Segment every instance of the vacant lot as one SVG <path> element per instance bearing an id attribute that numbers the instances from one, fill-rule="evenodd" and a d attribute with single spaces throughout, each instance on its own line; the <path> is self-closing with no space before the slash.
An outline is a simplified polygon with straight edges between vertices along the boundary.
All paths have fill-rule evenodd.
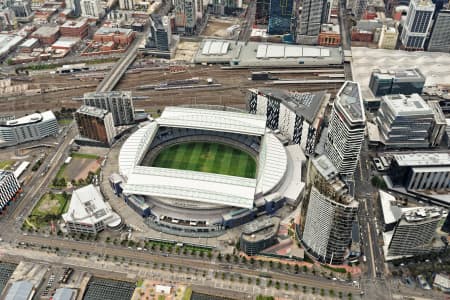
<path id="1" fill-rule="evenodd" d="M 194 142 L 190 143 L 185 143 L 172 146 L 162 151 L 156 158 L 152 164 L 152 166 L 156 167 L 178 169 L 204 172 L 221 174 L 242 177 L 255 178 L 256 170 L 256 163 L 252 156 L 245 152 L 227 145 L 217 143 L 199 142 Z"/>
<path id="2" fill-rule="evenodd" d="M 78 153 L 73 153 L 71 162 L 68 164 L 64 164 L 60 169 L 56 177 L 57 181 L 64 177 L 65 182 L 70 182 L 73 180 L 77 181 L 81 180 L 85 180 L 88 176 L 89 172 L 96 173 L 100 167 L 100 160 L 99 156 L 95 155 Z"/>
<path id="3" fill-rule="evenodd" d="M 229 37 L 229 32 L 228 34 L 227 29 L 231 26 L 235 25 L 239 22 L 238 21 L 237 19 L 230 19 L 232 20 L 226 19 L 210 18 L 207 25 L 201 35 L 206 36 L 216 37 L 220 37 L 224 38 Z"/>
<path id="4" fill-rule="evenodd" d="M 54 221 L 60 219 L 61 215 L 67 211 L 69 204 L 70 195 L 64 194 L 59 194 L 47 193 L 41 198 L 34 208 L 30 215 L 27 219 L 25 224 L 32 228 L 37 229 L 49 225 L 49 222 Z"/>

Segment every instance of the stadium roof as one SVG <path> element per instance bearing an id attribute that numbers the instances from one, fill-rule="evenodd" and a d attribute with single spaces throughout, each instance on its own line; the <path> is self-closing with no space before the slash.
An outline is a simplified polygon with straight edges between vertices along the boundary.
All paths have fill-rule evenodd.
<path id="1" fill-rule="evenodd" d="M 161 126 L 191 128 L 216 131 L 228 132 L 261 136 L 265 133 L 265 117 L 260 115 L 256 115 L 238 112 L 223 111 L 217 110 L 208 110 L 195 108 L 179 107 L 166 107 L 158 121 Z"/>
<path id="2" fill-rule="evenodd" d="M 263 193 L 269 192 L 282 180 L 287 168 L 287 154 L 282 144 L 272 133 L 266 132 L 265 123 L 265 117 L 235 112 L 187 108 L 183 107 L 167 107 L 160 118 L 136 131 L 124 144 L 119 155 L 119 171 L 127 180 L 123 190 L 125 194 L 145 195 L 175 199 L 182 199 L 218 205 L 246 208 L 253 208 L 256 190 Z M 141 166 L 139 164 L 153 140 L 160 126 L 188 128 L 253 135 L 261 135 L 263 139 L 260 150 L 258 179 L 247 178 L 218 174 L 184 170 Z"/>

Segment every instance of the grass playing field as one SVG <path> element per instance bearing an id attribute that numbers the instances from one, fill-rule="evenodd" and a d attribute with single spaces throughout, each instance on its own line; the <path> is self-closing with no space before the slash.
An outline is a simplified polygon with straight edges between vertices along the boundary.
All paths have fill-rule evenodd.
<path id="1" fill-rule="evenodd" d="M 164 150 L 157 156 L 152 165 L 154 167 L 168 168 L 213 173 L 250 178 L 255 178 L 256 174 L 256 162 L 252 156 L 245 152 L 227 145 L 217 143 L 199 142 L 192 142 L 175 145 Z"/>

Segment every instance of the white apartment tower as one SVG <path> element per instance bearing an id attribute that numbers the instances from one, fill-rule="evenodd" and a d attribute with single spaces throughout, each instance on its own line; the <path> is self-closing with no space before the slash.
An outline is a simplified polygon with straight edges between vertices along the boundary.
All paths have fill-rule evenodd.
<path id="1" fill-rule="evenodd" d="M 133 10 L 134 6 L 134 1 L 132 0 L 119 0 L 119 8 L 122 10 Z"/>
<path id="2" fill-rule="evenodd" d="M 345 258 L 352 240 L 351 235 L 353 226 L 358 210 L 358 202 L 348 194 L 348 190 L 345 184 L 339 179 L 337 170 L 326 156 L 323 155 L 315 159 L 312 159 L 308 168 L 308 183 L 307 188 L 310 196 L 305 199 L 302 209 L 302 236 L 301 240 L 307 252 L 320 261 L 331 264 L 342 264 Z"/>
<path id="3" fill-rule="evenodd" d="M 347 178 L 352 178 L 358 163 L 360 152 L 364 137 L 365 125 L 365 117 L 360 88 L 357 82 L 346 81 L 337 94 L 334 103 L 330 119 L 325 149 L 326 154 L 341 175 Z"/>
<path id="4" fill-rule="evenodd" d="M 81 15 L 84 17 L 98 18 L 102 16 L 102 14 L 103 14 L 100 0 L 80 0 L 81 11 Z"/>
<path id="5" fill-rule="evenodd" d="M 401 36 L 401 41 L 404 48 L 408 50 L 423 50 L 424 48 L 425 41 L 429 32 L 432 22 L 432 17 L 435 9 L 435 5 L 433 4 L 431 0 L 411 0 L 409 6 L 409 10 L 407 16 L 406 22 L 405 22 Z"/>

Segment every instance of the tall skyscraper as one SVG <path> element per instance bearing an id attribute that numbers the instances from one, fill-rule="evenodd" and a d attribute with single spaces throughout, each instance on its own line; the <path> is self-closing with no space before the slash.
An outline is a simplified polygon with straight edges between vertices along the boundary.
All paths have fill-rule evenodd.
<path id="1" fill-rule="evenodd" d="M 88 17 L 97 18 L 102 17 L 103 13 L 100 0 L 80 0 L 81 9 L 81 13 L 83 17 Z"/>
<path id="2" fill-rule="evenodd" d="M 271 0 L 269 8 L 269 15 L 268 34 L 285 34 L 291 32 L 291 25 L 293 16 L 294 0 Z"/>
<path id="3" fill-rule="evenodd" d="M 161 17 L 160 15 L 156 14 L 152 14 L 150 17 L 150 33 L 147 40 L 147 47 L 151 48 L 155 48 L 161 51 L 169 51 L 171 38 L 171 34 L 170 21 L 168 17 L 166 16 Z"/>
<path id="4" fill-rule="evenodd" d="M 108 146 L 112 144 L 115 134 L 114 124 L 112 114 L 106 110 L 95 107 L 82 105 L 74 114 L 75 118 L 81 138 L 86 138 L 100 142 Z"/>
<path id="5" fill-rule="evenodd" d="M 311 159 L 308 169 L 307 196 L 303 201 L 302 208 L 301 224 L 302 232 L 301 240 L 307 252 L 320 261 L 331 264 L 342 264 L 348 251 L 352 239 L 351 237 L 352 229 L 358 209 L 358 203 L 353 197 L 348 194 L 348 187 L 338 178 L 338 171 L 325 154 L 315 159 Z"/>
<path id="6" fill-rule="evenodd" d="M 324 7 L 324 5 L 328 2 L 323 0 L 304 0 L 300 17 L 299 37 L 298 41 L 303 44 L 317 44 L 323 17 L 322 18 Z"/>
<path id="7" fill-rule="evenodd" d="M 353 13 L 358 20 L 361 19 L 362 15 L 363 15 L 367 8 L 367 0 L 354 0 L 352 10 Z"/>
<path id="8" fill-rule="evenodd" d="M 134 112 L 133 103 L 132 99 L 131 92 L 117 91 L 111 92 L 93 92 L 84 94 L 84 104 L 88 106 L 92 106 L 107 110 L 112 113 L 113 118 L 114 122 L 114 126 L 118 126 L 132 124 L 134 123 Z"/>
<path id="9" fill-rule="evenodd" d="M 132 10 L 134 7 L 134 1 L 132 0 L 119 0 L 119 8 L 123 10 Z"/>
<path id="10" fill-rule="evenodd" d="M 428 51 L 443 52 L 450 52 L 450 36 L 449 32 L 450 28 L 450 10 L 443 10 L 439 12 L 434 24 L 428 48 Z"/>
<path id="11" fill-rule="evenodd" d="M 74 17 L 79 17 L 81 14 L 81 1 L 79 0 L 65 0 L 65 2 L 66 8 L 71 10 Z"/>
<path id="12" fill-rule="evenodd" d="M 365 117 L 364 110 L 360 88 L 357 82 L 346 81 L 337 94 L 334 103 L 330 119 L 327 138 L 325 146 L 325 152 L 340 174 L 348 178 L 352 178 L 358 163 L 360 152 L 364 137 L 365 125 Z"/>
<path id="13" fill-rule="evenodd" d="M 175 26 L 178 32 L 183 32 L 189 34 L 193 34 L 195 31 L 197 21 L 197 17 L 196 4 L 195 0 L 175 0 L 174 4 L 175 8 L 174 7 L 175 17 Z"/>
<path id="14" fill-rule="evenodd" d="M 258 24 L 268 24 L 269 14 L 270 0 L 256 0 L 256 4 L 255 23 Z"/>
<path id="15" fill-rule="evenodd" d="M 434 13 L 435 5 L 429 0 L 411 0 L 409 6 L 409 10 L 407 16 L 406 22 L 405 22 L 401 36 L 401 40 L 403 47 L 408 50 L 423 50 L 427 36 L 431 26 L 433 13 Z"/>

